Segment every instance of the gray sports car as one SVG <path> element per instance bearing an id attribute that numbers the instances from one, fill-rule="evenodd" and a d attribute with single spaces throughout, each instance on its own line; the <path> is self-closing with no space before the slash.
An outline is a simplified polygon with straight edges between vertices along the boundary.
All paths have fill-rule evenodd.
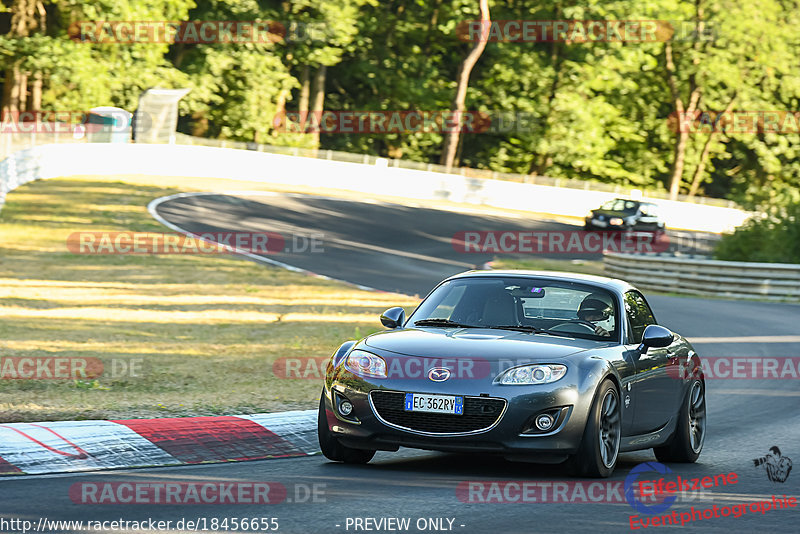
<path id="1" fill-rule="evenodd" d="M 400 446 L 441 451 L 496 453 L 513 460 L 565 464 L 572 475 L 607 477 L 614 471 L 619 452 L 653 448 L 660 462 L 695 462 L 703 446 L 706 424 L 705 387 L 699 359 L 688 341 L 658 324 L 644 296 L 630 284 L 616 279 L 564 273 L 519 271 L 472 271 L 450 277 L 436 286 L 408 318 L 400 306 L 385 311 L 380 320 L 389 329 L 339 346 L 329 361 L 319 408 L 318 433 L 322 453 L 330 460 L 351 463 L 367 463 L 377 450 L 396 451 Z"/>

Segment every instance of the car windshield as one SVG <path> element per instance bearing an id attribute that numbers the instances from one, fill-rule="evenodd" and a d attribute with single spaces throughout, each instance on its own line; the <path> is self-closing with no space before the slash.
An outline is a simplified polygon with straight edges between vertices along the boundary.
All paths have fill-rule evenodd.
<path id="1" fill-rule="evenodd" d="M 611 293 L 603 289 L 580 283 L 532 278 L 510 277 L 471 277 L 447 281 L 434 290 L 410 317 L 408 326 L 439 328 L 472 327 L 526 330 L 536 334 L 565 336 L 608 341 L 618 338 L 618 307 Z"/>
<path id="2" fill-rule="evenodd" d="M 658 206 L 654 204 L 648 203 L 641 203 L 640 209 L 643 215 L 650 216 L 658 216 Z"/>
<path id="3" fill-rule="evenodd" d="M 607 202 L 602 205 L 600 209 L 608 211 L 627 212 L 633 213 L 636 212 L 639 206 L 639 203 L 635 201 L 620 199 L 616 199 Z"/>

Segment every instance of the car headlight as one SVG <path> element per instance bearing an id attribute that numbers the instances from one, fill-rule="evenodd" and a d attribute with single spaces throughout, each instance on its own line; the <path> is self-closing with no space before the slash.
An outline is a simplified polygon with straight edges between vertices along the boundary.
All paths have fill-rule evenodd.
<path id="1" fill-rule="evenodd" d="M 387 378 L 387 368 L 385 360 L 379 356 L 362 350 L 354 350 L 350 352 L 345 361 L 345 368 L 349 371 L 359 376 L 383 378 Z"/>
<path id="2" fill-rule="evenodd" d="M 567 366 L 556 364 L 531 364 L 512 368 L 507 370 L 498 377 L 497 382 L 504 385 L 527 385 L 542 384 L 554 382 L 560 379 L 566 374 Z"/>
<path id="3" fill-rule="evenodd" d="M 617 217 L 614 217 L 609 220 L 609 224 L 614 225 L 622 225 L 624 222 L 625 221 L 621 218 Z"/>

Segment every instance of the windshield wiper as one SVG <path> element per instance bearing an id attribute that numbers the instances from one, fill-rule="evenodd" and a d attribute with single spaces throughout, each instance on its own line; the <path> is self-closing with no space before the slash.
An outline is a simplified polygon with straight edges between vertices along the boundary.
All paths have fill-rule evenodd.
<path id="1" fill-rule="evenodd" d="M 544 330 L 531 326 L 518 324 L 516 325 L 490 325 L 485 328 L 496 329 L 512 330 L 516 331 L 535 333 L 544 333 Z"/>
<path id="2" fill-rule="evenodd" d="M 449 320 L 450 319 L 436 318 L 429 319 L 424 319 L 413 322 L 415 326 L 439 326 L 446 327 L 469 328 L 477 328 L 477 326 L 464 324 Z"/>
<path id="3" fill-rule="evenodd" d="M 574 337 L 566 333 L 554 332 L 532 326 L 518 324 L 516 325 L 494 325 L 486 327 L 492 329 L 500 329 L 517 331 L 538 334 L 542 334 L 561 337 Z"/>

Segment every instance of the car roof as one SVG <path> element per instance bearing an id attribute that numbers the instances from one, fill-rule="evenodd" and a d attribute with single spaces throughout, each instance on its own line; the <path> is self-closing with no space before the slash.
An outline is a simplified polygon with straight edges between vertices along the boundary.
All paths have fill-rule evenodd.
<path id="1" fill-rule="evenodd" d="M 613 202 L 620 201 L 631 202 L 642 205 L 658 206 L 659 205 L 651 201 L 645 200 L 638 200 L 629 198 L 625 198 L 617 197 L 610 201 L 603 202 L 605 203 L 609 202 Z"/>
<path id="2" fill-rule="evenodd" d="M 596 286 L 619 294 L 623 294 L 627 291 L 636 288 L 627 282 L 617 279 L 607 277 L 576 273 L 553 271 L 519 270 L 510 270 L 474 270 L 468 271 L 451 276 L 448 280 L 476 277 L 526 277 L 544 279 L 556 281 L 566 281 L 583 283 Z"/>

